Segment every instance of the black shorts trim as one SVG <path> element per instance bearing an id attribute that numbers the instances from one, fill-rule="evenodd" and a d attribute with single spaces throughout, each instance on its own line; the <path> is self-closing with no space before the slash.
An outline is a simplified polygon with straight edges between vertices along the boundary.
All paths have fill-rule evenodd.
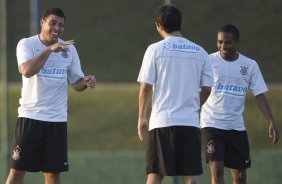
<path id="1" fill-rule="evenodd" d="M 203 149 L 205 153 L 206 157 L 206 161 L 224 161 L 224 166 L 229 168 L 236 169 L 243 169 L 250 168 L 251 164 L 250 150 L 249 145 L 247 131 L 228 130 L 224 130 L 210 127 L 206 127 L 201 129 L 202 136 L 203 142 Z"/>
<path id="2" fill-rule="evenodd" d="M 149 131 L 148 137 L 146 157 L 146 167 L 147 173 L 157 173 L 161 175 L 168 176 L 188 176 L 199 175 L 203 173 L 201 158 L 201 142 L 200 129 L 195 127 L 183 126 L 170 126 L 172 127 L 158 128 Z"/>
<path id="3" fill-rule="evenodd" d="M 13 143 L 11 154 L 11 168 L 18 170 L 20 170 L 32 172 L 36 172 L 40 171 L 45 172 L 61 172 L 68 171 L 69 167 L 68 165 L 67 146 L 67 122 L 50 122 L 42 121 L 21 117 L 19 117 L 17 123 Z"/>

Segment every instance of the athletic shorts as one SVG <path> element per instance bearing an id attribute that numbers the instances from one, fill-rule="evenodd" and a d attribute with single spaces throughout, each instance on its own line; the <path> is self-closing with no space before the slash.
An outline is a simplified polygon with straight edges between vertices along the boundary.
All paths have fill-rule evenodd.
<path id="1" fill-rule="evenodd" d="M 148 136 L 147 148 L 146 157 L 146 166 L 147 174 L 152 173 L 156 173 L 160 175 L 169 176 L 188 176 L 199 175 L 203 173 L 201 158 L 201 138 L 200 129 L 195 127 L 185 126 L 170 126 L 172 127 L 157 128 L 149 131 Z"/>
<path id="2" fill-rule="evenodd" d="M 68 171 L 67 141 L 67 122 L 46 122 L 27 118 L 19 117 L 17 123 L 13 143 L 11 157 L 11 168 L 18 170 L 33 172 L 39 172 L 37 171 L 48 172 L 61 172 Z"/>
<path id="3" fill-rule="evenodd" d="M 203 141 L 203 148 L 205 152 L 207 164 L 209 160 L 210 161 L 224 161 L 224 166 L 229 168 L 242 170 L 242 169 L 250 168 L 251 164 L 250 151 L 247 133 L 246 131 L 226 130 L 219 129 L 215 128 L 208 127 L 201 129 Z"/>

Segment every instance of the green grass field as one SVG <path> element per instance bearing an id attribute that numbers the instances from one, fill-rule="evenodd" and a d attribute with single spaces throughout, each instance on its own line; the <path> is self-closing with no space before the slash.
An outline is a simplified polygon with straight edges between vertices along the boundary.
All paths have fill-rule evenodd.
<path id="1" fill-rule="evenodd" d="M 136 132 L 137 118 L 137 107 L 139 86 L 136 84 L 98 84 L 96 89 L 78 93 L 69 88 L 69 127 L 68 125 L 69 137 L 70 163 L 71 167 L 70 172 L 62 174 L 63 183 L 73 184 L 83 181 L 87 184 L 97 183 L 102 184 L 113 183 L 117 184 L 132 183 L 137 184 L 145 183 L 144 155 L 145 143 L 138 140 Z M 282 169 L 281 163 L 282 153 L 281 142 L 276 145 L 272 145 L 268 137 L 267 128 L 267 122 L 256 106 L 254 97 L 248 94 L 246 101 L 245 121 L 248 130 L 252 154 L 253 163 L 252 167 L 249 171 L 248 183 L 255 184 L 260 183 L 277 184 L 282 180 L 282 176 L 280 173 Z M 18 99 L 20 95 L 20 85 L 10 85 L 8 101 L 9 107 L 9 143 L 10 145 L 17 117 Z M 280 113 L 282 105 L 282 85 L 269 85 L 270 91 L 266 94 L 272 107 L 273 113 L 281 129 L 282 114 Z M 41 174 L 28 174 L 26 178 L 26 183 L 33 184 L 43 183 Z M 203 164 L 205 169 L 204 175 L 201 178 L 202 183 L 209 183 L 209 173 L 205 164 Z M 174 183 L 174 178 L 165 178 L 164 184 Z M 230 183 L 230 173 L 226 170 L 227 183 Z"/>
<path id="2" fill-rule="evenodd" d="M 96 89 L 84 91 L 79 93 L 70 88 L 69 91 L 69 117 L 68 121 L 69 141 L 69 149 L 72 151 L 95 151 L 144 150 L 144 142 L 139 142 L 136 132 L 138 104 L 138 94 L 139 86 L 136 84 L 98 84 Z M 268 124 L 256 104 L 254 97 L 248 93 L 246 100 L 245 121 L 249 136 L 251 147 L 256 150 L 267 149 L 277 149 L 281 148 L 281 144 L 277 145 L 272 145 L 268 137 Z M 282 118 L 281 110 L 282 104 L 282 86 L 271 84 L 266 95 L 272 108 L 276 120 L 281 126 Z M 11 85 L 9 88 L 9 134 L 11 139 L 17 117 L 18 99 L 20 95 L 20 85 Z"/>
<path id="3" fill-rule="evenodd" d="M 108 184 L 112 183 L 117 184 L 144 184 L 146 180 L 144 165 L 145 156 L 144 152 L 136 152 L 132 151 L 128 152 L 69 152 L 70 171 L 68 172 L 62 173 L 62 184 L 75 184 L 79 183 L 88 184 Z M 252 157 L 253 161 L 251 169 L 248 169 L 247 182 L 249 184 L 279 184 L 282 179 L 281 171 L 282 169 L 281 162 L 282 150 L 276 151 L 271 151 L 257 151 L 253 152 Z M 41 173 L 28 173 L 25 179 L 25 183 L 30 184 L 34 184 L 45 183 Z M 202 184 L 206 184 L 210 183 L 210 174 L 207 165 L 203 161 L 204 174 L 199 177 Z M 165 177 L 163 184 L 181 184 L 181 178 L 177 177 Z M 229 170 L 225 168 L 225 179 L 227 184 L 232 183 L 231 176 Z"/>

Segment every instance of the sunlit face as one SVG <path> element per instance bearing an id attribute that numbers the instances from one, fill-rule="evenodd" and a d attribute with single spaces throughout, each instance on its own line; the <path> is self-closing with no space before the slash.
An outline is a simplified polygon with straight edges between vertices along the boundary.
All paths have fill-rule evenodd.
<path id="1" fill-rule="evenodd" d="M 237 59 L 238 57 L 238 52 L 237 54 L 239 43 L 239 41 L 235 40 L 233 35 L 232 33 L 224 32 L 219 32 L 218 35 L 217 43 L 218 49 L 222 58 L 228 61 L 233 61 Z"/>
<path id="2" fill-rule="evenodd" d="M 43 42 L 47 45 L 51 45 L 57 42 L 59 37 L 61 36 L 64 30 L 64 19 L 65 18 L 54 15 L 50 15 L 50 16 L 45 19 L 46 20 L 41 19 L 41 30 L 40 37 Z"/>

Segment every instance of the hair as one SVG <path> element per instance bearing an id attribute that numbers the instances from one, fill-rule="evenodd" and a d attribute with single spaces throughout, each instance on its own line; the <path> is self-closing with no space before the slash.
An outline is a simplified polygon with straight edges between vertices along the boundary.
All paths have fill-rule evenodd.
<path id="1" fill-rule="evenodd" d="M 65 15 L 62 9 L 55 7 L 51 7 L 46 9 L 42 12 L 41 17 L 41 19 L 46 20 L 46 18 L 47 18 L 51 15 L 56 15 L 56 16 L 64 18 L 65 21 L 66 19 Z"/>
<path id="2" fill-rule="evenodd" d="M 226 24 L 228 25 L 225 25 L 221 28 L 220 29 L 218 32 L 224 32 L 231 33 L 233 36 L 234 40 L 238 41 L 240 40 L 240 36 L 239 29 L 235 26 L 230 24 Z"/>
<path id="3" fill-rule="evenodd" d="M 159 25 L 163 26 L 165 31 L 168 33 L 170 33 L 174 31 L 179 31 L 181 30 L 182 16 L 182 15 L 179 9 L 178 9 L 173 5 L 164 5 L 157 8 L 153 17 L 158 26 Z"/>

